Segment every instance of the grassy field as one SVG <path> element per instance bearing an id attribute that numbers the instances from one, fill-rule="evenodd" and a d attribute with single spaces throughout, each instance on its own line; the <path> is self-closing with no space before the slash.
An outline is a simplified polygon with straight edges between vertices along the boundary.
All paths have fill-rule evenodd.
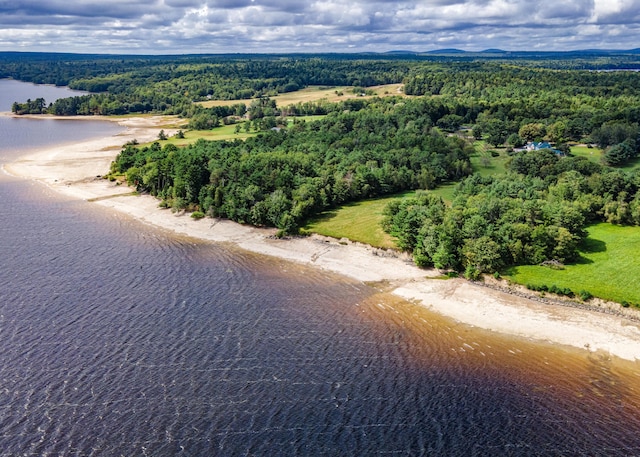
<path id="1" fill-rule="evenodd" d="M 492 148 L 483 140 L 473 142 L 476 152 L 470 158 L 473 171 L 483 176 L 491 176 L 504 174 L 506 171 L 505 165 L 509 158 L 505 148 Z M 500 155 L 494 158 L 491 154 L 491 150 L 496 152 Z"/>
<path id="2" fill-rule="evenodd" d="M 256 135 L 261 132 L 246 132 L 241 128 L 241 132 L 237 133 L 235 131 L 237 123 L 232 125 L 223 125 L 210 130 L 191 130 L 183 129 L 184 138 L 171 137 L 166 140 L 161 141 L 161 145 L 170 144 L 174 144 L 179 147 L 186 146 L 195 142 L 200 139 L 212 141 L 219 140 L 226 140 L 245 139 Z M 326 116 L 319 115 L 317 116 L 305 116 L 295 118 L 299 120 L 310 122 L 321 119 Z M 287 123 L 292 124 L 293 119 L 289 118 Z M 180 128 L 177 126 L 169 126 L 166 128 Z M 244 124 L 240 123 L 241 126 Z"/>
<path id="3" fill-rule="evenodd" d="M 241 133 L 235 133 L 235 125 L 225 125 L 209 130 L 191 130 L 183 129 L 184 138 L 178 138 L 174 135 L 165 140 L 155 140 L 149 143 L 141 144 L 141 146 L 146 146 L 158 141 L 163 146 L 167 144 L 173 144 L 179 147 L 186 146 L 195 143 L 198 139 L 211 140 L 224 140 L 245 139 L 252 136 L 256 136 L 257 132 L 245 133 L 243 129 Z"/>
<path id="4" fill-rule="evenodd" d="M 353 93 L 353 87 L 345 86 L 333 87 L 329 88 L 320 86 L 311 86 L 301 90 L 270 97 L 270 99 L 275 100 L 278 106 L 285 106 L 300 103 L 318 101 L 324 99 L 334 102 L 352 98 L 370 98 L 374 96 L 363 96 Z M 402 84 L 391 84 L 369 87 L 365 89 L 374 91 L 376 96 L 404 95 L 402 88 Z M 204 107 L 225 106 L 229 106 L 240 103 L 250 104 L 253 100 L 212 100 L 198 103 Z"/>
<path id="5" fill-rule="evenodd" d="M 335 210 L 327 211 L 310 221 L 303 229 L 303 233 L 315 233 L 336 238 L 344 238 L 382 248 L 396 248 L 392 237 L 383 231 L 380 224 L 383 218 L 383 211 L 389 201 L 414 194 L 409 192 L 384 198 L 368 200 L 349 204 Z"/>
<path id="6" fill-rule="evenodd" d="M 345 238 L 383 248 L 396 248 L 393 238 L 382 230 L 381 225 L 384 209 L 391 200 L 413 196 L 415 191 L 409 191 L 404 193 L 382 198 L 351 203 L 342 207 L 323 213 L 318 217 L 310 221 L 303 229 L 303 233 L 315 233 L 336 238 Z M 452 201 L 455 184 L 445 184 L 429 192 L 441 196 L 447 203 Z"/>
<path id="7" fill-rule="evenodd" d="M 640 283 L 637 282 L 640 277 L 640 227 L 625 227 L 602 223 L 588 227 L 589 236 L 581 251 L 581 258 L 577 263 L 565 266 L 564 270 L 555 270 L 547 267 L 535 266 L 522 266 L 513 268 L 504 275 L 521 284 L 528 284 L 567 287 L 576 292 L 585 290 L 597 297 L 618 302 L 640 303 Z"/>
<path id="8" fill-rule="evenodd" d="M 594 162 L 599 163 L 601 162 L 602 154 L 602 150 L 598 148 L 590 148 L 584 145 L 573 145 L 569 148 L 571 149 L 571 154 L 577 156 L 585 157 Z"/>
<path id="9" fill-rule="evenodd" d="M 290 117 L 287 118 L 288 123 L 289 125 L 293 124 L 294 120 L 296 121 L 300 121 L 311 122 L 316 121 L 322 119 L 326 117 L 326 115 L 311 115 L 307 116 L 298 116 L 294 118 Z"/>
<path id="10" fill-rule="evenodd" d="M 580 156 L 585 157 L 597 163 L 602 163 L 603 150 L 596 148 L 589 148 L 583 145 L 577 146 L 571 146 L 571 153 L 576 156 Z M 640 169 L 640 158 L 631 161 L 625 165 L 619 168 L 625 171 L 631 171 L 635 170 Z"/>
<path id="11" fill-rule="evenodd" d="M 640 169 L 640 158 L 636 158 L 636 159 L 630 161 L 624 166 L 620 167 L 620 169 L 627 171 L 632 171 Z"/>

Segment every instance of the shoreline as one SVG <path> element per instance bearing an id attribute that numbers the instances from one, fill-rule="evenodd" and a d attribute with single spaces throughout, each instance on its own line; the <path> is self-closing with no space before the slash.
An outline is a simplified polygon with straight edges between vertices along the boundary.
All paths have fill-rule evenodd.
<path id="1" fill-rule="evenodd" d="M 43 149 L 30 153 L 3 167 L 5 171 L 13 175 L 42 182 L 57 192 L 121 212 L 141 221 L 173 232 L 207 241 L 231 243 L 248 251 L 314 266 L 363 282 L 376 283 L 386 291 L 467 325 L 517 337 L 569 346 L 593 352 L 600 352 L 631 361 L 640 361 L 640 322 L 615 314 L 608 314 L 588 309 L 544 303 L 496 287 L 477 284 L 461 279 L 440 280 L 438 271 L 419 269 L 408 256 L 360 244 L 318 236 L 279 239 L 274 237 L 275 230 L 241 225 L 231 221 L 207 218 L 195 220 L 186 215 L 158 208 L 158 200 L 149 195 L 132 195 L 132 189 L 100 178 L 108 172 L 110 164 L 125 143 L 134 139 L 141 143 L 153 141 L 169 119 L 165 116 L 122 118 L 99 118 L 125 126 L 125 131 L 114 136 Z"/>

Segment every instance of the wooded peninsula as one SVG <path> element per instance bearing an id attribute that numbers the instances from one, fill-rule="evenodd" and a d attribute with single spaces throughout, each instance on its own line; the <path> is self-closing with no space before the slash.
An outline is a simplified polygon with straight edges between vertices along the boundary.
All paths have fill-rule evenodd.
<path id="1" fill-rule="evenodd" d="M 348 204 L 384 197 L 384 210 L 378 221 L 399 249 L 410 252 L 418 266 L 432 267 L 478 279 L 482 274 L 505 275 L 534 289 L 587 300 L 594 296 L 617 300 L 626 306 L 640 304 L 640 290 L 636 286 L 612 296 L 588 277 L 562 285 L 553 275 L 565 269 L 594 262 L 588 254 L 606 250 L 608 227 L 627 227 L 631 235 L 620 259 L 628 275 L 639 273 L 640 231 L 640 75 L 640 56 L 636 53 L 499 53 L 423 54 L 122 56 L 0 53 L 0 77 L 37 83 L 62 85 L 89 93 L 48 103 L 44 99 L 16 100 L 11 109 L 16 114 L 93 115 L 174 115 L 180 131 L 170 139 L 162 130 L 153 144 L 127 143 L 113 163 L 107 178 L 126 182 L 159 198 L 163 207 L 191 211 L 195 217 L 212 216 L 258 226 L 278 227 L 282 236 L 303 233 L 309 222 Z M 532 265 L 545 272 L 541 281 L 518 276 L 518 267 Z M 225 131 L 225 140 L 210 141 L 200 138 L 207 131 Z M 323 97 L 283 97 L 316 91 Z M 600 264 L 600 275 L 607 278 L 609 265 Z"/>

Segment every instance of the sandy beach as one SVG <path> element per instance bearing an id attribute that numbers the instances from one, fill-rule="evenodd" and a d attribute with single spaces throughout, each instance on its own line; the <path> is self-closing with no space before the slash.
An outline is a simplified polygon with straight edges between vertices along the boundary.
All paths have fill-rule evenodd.
<path id="1" fill-rule="evenodd" d="M 147 195 L 131 195 L 133 189 L 113 183 L 98 177 L 108 172 L 110 164 L 125 143 L 134 139 L 142 143 L 156 139 L 160 130 L 167 122 L 166 118 L 158 117 L 116 119 L 126 130 L 119 135 L 32 152 L 6 167 L 5 171 L 13 175 L 39 181 L 64 194 L 125 213 L 142 221 L 177 233 L 215 242 L 229 242 L 249 251 L 315 266 L 364 282 L 372 282 L 401 297 L 416 302 L 462 323 L 505 334 L 596 351 L 633 361 L 640 361 L 640 322 L 615 315 L 583 309 L 543 303 L 468 282 L 462 279 L 441 280 L 437 271 L 419 269 L 408 257 L 344 240 L 335 240 L 317 236 L 283 239 L 274 238 L 274 230 L 244 226 L 226 220 L 210 219 L 194 220 L 187 215 L 160 209 L 156 199 Z"/>

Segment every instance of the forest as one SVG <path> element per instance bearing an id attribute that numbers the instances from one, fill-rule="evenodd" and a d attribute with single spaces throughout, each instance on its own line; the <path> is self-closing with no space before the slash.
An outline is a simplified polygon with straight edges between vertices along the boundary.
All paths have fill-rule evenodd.
<path id="1" fill-rule="evenodd" d="M 123 57 L 113 56 L 0 58 L 0 77 L 63 84 L 89 93 L 48 104 L 42 99 L 14 102 L 13 112 L 70 115 L 158 113 L 183 117 L 189 130 L 215 129 L 224 124 L 237 124 L 235 129 L 254 132 L 250 138 L 227 141 L 200 141 L 182 148 L 171 144 L 126 144 L 112 165 L 110 179 L 121 177 L 139 189 L 157 196 L 165 206 L 256 225 L 277 227 L 281 234 L 295 234 L 308 219 L 347 202 L 417 190 L 413 196 L 395 200 L 385 209 L 384 229 L 394 236 L 399 248 L 412 253 L 417 264 L 464 272 L 470 278 L 522 264 L 560 264 L 577 260 L 589 224 L 602 221 L 615 224 L 640 225 L 640 172 L 635 168 L 640 152 L 640 72 L 603 70 L 638 68 L 638 54 L 621 56 L 557 55 L 507 57 L 497 56 L 336 55 Z M 402 83 L 403 94 L 329 101 L 323 100 L 280 106 L 271 97 L 311 86 L 350 86 L 364 95 L 372 85 Z M 470 159 L 479 143 L 508 153 L 505 175 L 487 177 L 475 174 Z M 573 155 L 570 150 L 578 144 L 603 150 L 601 161 Z M 445 183 L 458 183 L 450 203 L 427 191 Z M 233 99 L 235 104 L 206 107 L 198 102 Z M 523 147 L 536 142 L 548 145 L 539 151 Z"/>
<path id="2" fill-rule="evenodd" d="M 391 97 L 367 103 L 356 104 L 347 102 L 322 119 L 314 122 L 295 121 L 286 129 L 271 129 L 245 141 L 209 142 L 203 140 L 182 149 L 171 145 L 161 147 L 159 142 L 142 148 L 127 144 L 112 166 L 112 174 L 126 174 L 127 181 L 159 197 L 176 209 L 196 205 L 202 212 L 244 223 L 279 227 L 284 233 L 293 233 L 309 217 L 322 211 L 347 202 L 396 193 L 405 189 L 432 188 L 439 183 L 459 179 L 472 173 L 468 157 L 474 148 L 458 137 L 444 135 L 432 127 L 439 105 L 427 101 L 404 103 L 398 98 Z"/>
<path id="3" fill-rule="evenodd" d="M 387 207 L 384 225 L 386 230 L 397 237 L 399 247 L 412 252 L 417 265 L 462 271 L 470 278 L 477 278 L 480 274 L 497 272 L 507 266 L 529 264 L 561 264 L 579 259 L 578 247 L 586 235 L 586 225 L 601 221 L 617 224 L 640 225 L 640 171 L 629 173 L 596 164 L 583 157 L 561 157 L 549 150 L 523 152 L 518 154 L 507 165 L 508 172 L 504 176 L 483 178 L 476 174 L 461 181 L 456 188 L 453 201 L 449 206 L 440 198 L 425 192 L 418 192 L 415 197 L 394 201 Z"/>

